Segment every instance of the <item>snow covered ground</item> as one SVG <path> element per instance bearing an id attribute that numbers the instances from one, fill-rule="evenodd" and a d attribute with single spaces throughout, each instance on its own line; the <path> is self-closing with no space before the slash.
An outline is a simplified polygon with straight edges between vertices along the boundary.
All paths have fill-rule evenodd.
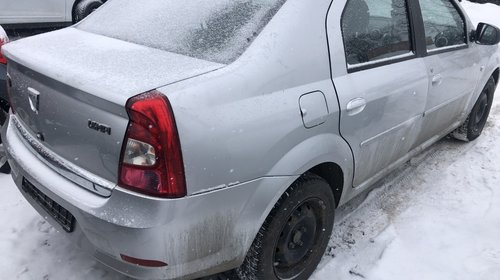
<path id="1" fill-rule="evenodd" d="M 448 139 L 444 139 L 394 173 L 365 197 L 360 197 L 338 210 L 331 247 L 311 280 L 348 280 L 352 279 L 399 280 L 423 279 L 428 280 L 500 280 L 500 144 L 500 94 L 499 90 L 486 128 L 481 137 L 473 143 L 464 143 Z M 43 220 L 20 195 L 8 175 L 0 175 L 0 267 L 0 279 L 127 279 L 122 276 L 101 266 L 91 257 L 79 251 L 59 232 Z M 474 20 L 494 23 L 500 27 L 500 7 L 491 4 L 481 5 L 463 2 Z"/>

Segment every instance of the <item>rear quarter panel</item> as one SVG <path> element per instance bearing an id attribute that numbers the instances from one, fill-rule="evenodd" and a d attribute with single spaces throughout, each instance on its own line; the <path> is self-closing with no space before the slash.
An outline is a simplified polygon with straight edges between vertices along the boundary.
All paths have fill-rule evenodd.
<path id="1" fill-rule="evenodd" d="M 338 135 L 338 123 L 339 111 L 336 93 L 331 80 L 325 21 L 330 1 L 324 0 L 314 4 L 298 0 L 289 0 L 273 19 L 243 56 L 231 65 L 212 73 L 160 88 L 168 97 L 172 104 L 180 136 L 188 189 L 188 193 L 193 194 L 224 188 L 262 177 L 299 175 L 321 162 L 334 162 L 340 165 L 345 172 L 346 184 L 350 184 L 349 180 L 352 168 L 352 156 L 348 146 Z M 300 95 L 319 90 L 325 95 L 329 113 L 324 124 L 308 129 L 304 127 L 299 106 Z M 283 191 L 289 186 L 283 186 Z"/>

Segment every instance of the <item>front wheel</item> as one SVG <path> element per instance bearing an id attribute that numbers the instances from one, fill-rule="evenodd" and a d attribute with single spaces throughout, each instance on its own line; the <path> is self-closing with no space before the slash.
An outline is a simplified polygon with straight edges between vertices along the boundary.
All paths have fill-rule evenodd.
<path id="1" fill-rule="evenodd" d="M 495 80 L 491 77 L 488 81 L 486 85 L 480 95 L 473 108 L 466 120 L 461 126 L 451 133 L 451 136 L 457 139 L 465 141 L 472 141 L 480 136 L 487 121 L 492 104 L 495 90 L 496 89 Z"/>
<path id="2" fill-rule="evenodd" d="M 259 231 L 248 253 L 242 266 L 235 271 L 241 279 L 261 279 L 270 280 L 285 279 L 304 280 L 309 278 L 322 258 L 329 241 L 333 226 L 335 202 L 331 188 L 326 181 L 316 175 L 306 174 L 295 182 L 278 201 Z"/>
<path id="3" fill-rule="evenodd" d="M 76 5 L 74 9 L 73 16 L 73 22 L 76 23 L 82 20 L 89 15 L 94 11 L 100 7 L 103 3 L 101 0 L 80 0 Z"/>

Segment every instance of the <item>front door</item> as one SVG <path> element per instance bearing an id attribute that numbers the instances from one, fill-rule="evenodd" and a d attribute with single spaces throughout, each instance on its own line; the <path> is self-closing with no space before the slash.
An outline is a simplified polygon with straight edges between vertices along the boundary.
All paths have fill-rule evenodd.
<path id="1" fill-rule="evenodd" d="M 476 51 L 468 45 L 466 21 L 464 16 L 452 0 L 419 0 L 425 31 L 425 40 L 427 51 L 425 59 L 429 76 L 429 91 L 425 109 L 424 121 L 422 127 L 422 132 L 416 145 L 437 138 L 462 119 L 461 114 L 465 113 L 465 108 L 471 95 L 475 89 L 480 73 L 480 67 L 476 62 L 480 60 Z"/>

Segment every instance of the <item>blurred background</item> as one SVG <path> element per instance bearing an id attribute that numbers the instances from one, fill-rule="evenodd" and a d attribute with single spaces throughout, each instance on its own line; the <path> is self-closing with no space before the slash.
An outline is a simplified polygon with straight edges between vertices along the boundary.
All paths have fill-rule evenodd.
<path id="1" fill-rule="evenodd" d="M 46 0 L 42 1 L 38 0 L 0 0 L 0 24 L 9 36 L 10 40 L 14 40 L 18 38 L 37 34 L 50 31 L 76 23 L 84 18 L 101 6 L 107 0 Z"/>

